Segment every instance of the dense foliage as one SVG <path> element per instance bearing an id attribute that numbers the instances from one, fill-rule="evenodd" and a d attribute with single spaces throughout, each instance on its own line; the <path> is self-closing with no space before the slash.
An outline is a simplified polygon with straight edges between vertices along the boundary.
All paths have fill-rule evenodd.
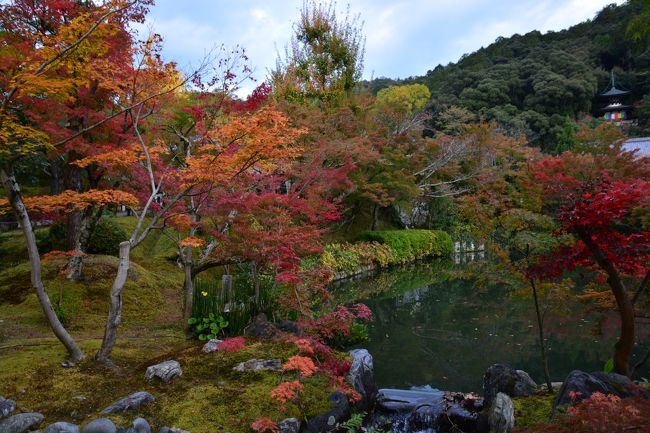
<path id="1" fill-rule="evenodd" d="M 87 247 L 87 252 L 91 254 L 96 254 L 117 255 L 119 251 L 119 244 L 129 238 L 125 230 L 109 218 L 101 218 L 96 225 L 89 240 Z M 39 248 L 45 253 L 54 250 L 58 250 L 63 251 L 67 250 L 68 226 L 61 221 L 50 227 L 42 242 L 39 242 Z"/>
<path id="2" fill-rule="evenodd" d="M 402 81 L 426 84 L 431 92 L 430 108 L 436 129 L 444 129 L 458 118 L 459 110 L 465 110 L 474 115 L 496 123 L 510 134 L 525 134 L 530 142 L 546 151 L 555 152 L 562 150 L 567 130 L 586 114 L 601 118 L 601 109 L 607 102 L 598 95 L 607 89 L 611 69 L 615 72 L 618 86 L 631 91 L 630 102 L 638 101 L 650 91 L 647 69 L 650 65 L 646 43 L 641 30 L 648 25 L 641 14 L 643 1 L 634 1 L 627 4 L 606 6 L 593 20 L 578 24 L 566 30 L 543 34 L 538 31 L 499 38 L 487 47 L 465 55 L 457 62 L 444 66 L 440 65 L 421 76 Z M 396 82 L 380 78 L 370 85 L 374 91 Z M 644 111 L 640 122 L 643 128 L 648 118 Z"/>
<path id="3" fill-rule="evenodd" d="M 402 231 L 392 230 L 390 231 L 382 231 L 366 232 L 358 236 L 360 240 L 379 243 L 387 246 L 391 254 L 391 264 L 400 264 L 410 262 L 422 257 L 436 257 L 447 256 L 451 254 L 453 250 L 452 239 L 446 232 L 430 230 L 414 230 Z"/>

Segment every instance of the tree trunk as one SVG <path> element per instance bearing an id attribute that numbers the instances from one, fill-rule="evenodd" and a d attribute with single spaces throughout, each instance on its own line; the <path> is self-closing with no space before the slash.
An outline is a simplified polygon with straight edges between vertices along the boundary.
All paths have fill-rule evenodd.
<path id="1" fill-rule="evenodd" d="M 111 363 L 111 358 L 112 350 L 117 338 L 117 329 L 121 321 L 122 300 L 121 293 L 126 281 L 128 275 L 131 245 L 131 241 L 125 241 L 120 244 L 118 271 L 110 292 L 110 299 L 109 310 L 102 344 L 95 356 L 96 360 L 106 364 Z"/>
<path id="2" fill-rule="evenodd" d="M 634 312 L 633 304 L 627 294 L 627 292 L 618 272 L 612 263 L 593 240 L 587 231 L 583 229 L 577 229 L 576 233 L 589 249 L 600 268 L 604 270 L 608 275 L 607 282 L 615 297 L 621 321 L 621 332 L 618 340 L 615 346 L 615 350 L 613 358 L 615 372 L 629 377 L 631 373 L 629 367 L 629 363 L 634 344 L 635 335 Z"/>
<path id="3" fill-rule="evenodd" d="M 183 316 L 185 319 L 189 319 L 192 314 L 194 294 L 193 275 L 193 268 L 191 247 L 187 247 L 190 253 L 186 253 L 185 257 L 183 261 L 184 277 L 184 288 L 185 298 Z"/>
<path id="4" fill-rule="evenodd" d="M 259 307 L 260 303 L 260 288 L 259 271 L 259 267 L 257 263 L 258 262 L 252 262 L 252 278 L 254 287 L 255 295 L 255 299 L 254 297 L 256 307 Z"/>
<path id="5" fill-rule="evenodd" d="M 68 352 L 69 356 L 68 363 L 73 364 L 77 363 L 84 358 L 84 354 L 79 347 L 73 338 L 62 325 L 53 308 L 49 297 L 44 287 L 41 276 L 41 262 L 30 218 L 21 197 L 18 185 L 13 175 L 4 168 L 0 170 L 0 175 L 5 191 L 6 195 L 18 221 L 21 226 L 29 255 L 31 283 L 36 292 L 40 304 L 46 318 L 55 335 L 64 346 Z"/>
<path id="6" fill-rule="evenodd" d="M 532 289 L 538 327 L 540 342 L 540 348 L 543 365 L 545 379 L 549 393 L 553 393 L 553 389 L 548 365 L 548 359 L 546 351 L 544 337 L 543 320 L 541 315 L 539 306 L 537 290 L 536 285 L 534 279 L 530 279 L 530 282 Z"/>
<path id="7" fill-rule="evenodd" d="M 50 167 L 50 195 L 57 195 L 62 192 L 61 183 L 61 167 L 59 157 L 55 157 L 49 161 Z"/>
<path id="8" fill-rule="evenodd" d="M 82 216 L 81 211 L 75 210 L 67 214 L 67 250 L 74 250 L 78 244 L 82 222 Z M 72 164 L 67 164 L 64 168 L 64 186 L 66 190 L 72 190 L 76 192 L 81 192 L 81 173 L 80 168 Z M 72 151 L 69 156 L 70 161 L 73 161 L 77 159 Z"/>
<path id="9" fill-rule="evenodd" d="M 372 218 L 371 231 L 375 231 L 377 229 L 379 214 L 379 207 L 376 203 L 373 208 L 372 214 Z"/>
<path id="10" fill-rule="evenodd" d="M 78 235 L 75 240 L 76 244 L 73 250 L 79 252 L 71 257 L 67 266 L 68 273 L 67 278 L 75 282 L 81 280 L 82 276 L 84 257 L 84 255 L 88 250 L 90 239 L 103 213 L 103 207 L 100 207 L 96 212 L 91 208 L 81 216 L 79 231 Z"/>

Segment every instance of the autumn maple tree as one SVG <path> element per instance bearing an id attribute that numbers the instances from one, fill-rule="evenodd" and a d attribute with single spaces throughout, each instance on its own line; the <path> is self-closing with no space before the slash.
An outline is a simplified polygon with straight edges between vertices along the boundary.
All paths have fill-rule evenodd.
<path id="1" fill-rule="evenodd" d="M 16 0 L 0 6 L 0 20 L 3 31 L 0 37 L 5 48 L 0 54 L 0 60 L 4 72 L 0 80 L 2 95 L 0 102 L 0 174 L 7 199 L 5 205 L 12 210 L 23 231 L 30 260 L 31 280 L 45 315 L 56 336 L 66 347 L 71 363 L 77 362 L 85 356 L 72 337 L 64 328 L 55 314 L 41 278 L 41 265 L 29 211 L 23 198 L 16 175 L 16 169 L 25 158 L 54 151 L 100 126 L 125 111 L 126 107 L 86 119 L 88 123 L 79 123 L 85 93 L 100 89 L 100 93 L 115 91 L 114 71 L 107 67 L 111 53 L 128 53 L 131 42 L 130 32 L 126 31 L 129 23 L 142 21 L 150 1 L 133 1 L 113 0 L 96 4 L 72 2 Z M 41 204 L 56 209 L 64 205 L 72 212 L 80 212 L 92 207 L 115 202 L 114 197 L 131 202 L 131 198 L 122 194 L 113 196 L 87 191 L 76 197 L 81 191 L 72 189 L 64 198 L 69 202 L 61 204 L 57 198 L 45 199 Z M 66 128 L 54 127 L 56 122 L 64 122 Z M 53 119 L 51 114 L 59 109 L 60 117 Z M 65 136 L 58 134 L 62 128 L 68 130 Z M 98 97 L 97 104 L 101 104 L 102 98 Z"/>
<path id="2" fill-rule="evenodd" d="M 531 274 L 543 277 L 560 277 L 564 271 L 580 267 L 591 269 L 598 275 L 598 282 L 607 284 L 614 298 L 621 321 L 621 329 L 613 357 L 614 369 L 618 374 L 631 375 L 629 363 L 635 340 L 634 308 L 628 287 L 630 278 L 640 282 L 635 292 L 641 293 L 650 273 L 650 231 L 639 222 L 636 215 L 650 205 L 650 167 L 648 159 L 620 150 L 612 155 L 578 155 L 567 152 L 557 157 L 549 157 L 535 164 L 531 168 L 534 178 L 544 193 L 544 212 L 556 218 L 565 233 L 573 235 L 575 241 L 560 247 L 531 267 Z"/>

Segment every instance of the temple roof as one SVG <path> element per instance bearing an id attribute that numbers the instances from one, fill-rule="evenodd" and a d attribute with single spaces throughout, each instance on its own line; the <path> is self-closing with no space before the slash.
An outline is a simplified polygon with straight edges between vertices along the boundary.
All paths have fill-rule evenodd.
<path id="1" fill-rule="evenodd" d="M 601 93 L 601 96 L 616 96 L 625 95 L 631 92 L 623 90 L 614 87 L 603 93 Z"/>
<path id="2" fill-rule="evenodd" d="M 605 92 L 601 93 L 601 96 L 609 97 L 610 96 L 618 96 L 625 95 L 630 93 L 630 91 L 620 89 L 616 87 L 615 79 L 614 75 L 613 70 L 611 71 L 610 88 Z"/>
<path id="3" fill-rule="evenodd" d="M 625 105 L 618 103 L 614 104 L 610 104 L 602 108 L 601 111 L 617 111 L 626 110 L 632 107 L 629 105 Z"/>

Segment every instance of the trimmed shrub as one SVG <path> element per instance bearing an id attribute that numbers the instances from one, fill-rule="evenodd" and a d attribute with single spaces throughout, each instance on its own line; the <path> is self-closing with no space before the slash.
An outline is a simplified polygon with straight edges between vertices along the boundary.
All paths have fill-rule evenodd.
<path id="1" fill-rule="evenodd" d="M 108 218 L 101 218 L 93 232 L 90 239 L 87 253 L 92 254 L 119 255 L 119 244 L 129 238 L 124 229 Z M 67 227 L 64 221 L 59 221 L 50 227 L 47 235 L 39 243 L 39 249 L 44 252 L 48 252 L 54 250 L 67 250 Z"/>
<path id="2" fill-rule="evenodd" d="M 376 267 L 380 268 L 407 263 L 426 257 L 440 257 L 450 255 L 453 249 L 453 243 L 451 238 L 446 232 L 430 230 L 393 230 L 391 231 L 376 231 L 364 233 L 360 237 L 361 242 L 353 243 L 336 243 L 326 245 L 321 255 L 304 261 L 303 267 L 312 267 L 318 264 L 330 270 L 334 276 L 341 275 L 350 275 L 364 267 Z"/>
<path id="3" fill-rule="evenodd" d="M 102 218 L 98 223 L 90 239 L 88 250 L 88 253 L 94 254 L 119 255 L 119 244 L 124 241 L 128 240 L 128 236 L 124 229 L 110 219 Z"/>
<path id="4" fill-rule="evenodd" d="M 438 257 L 449 255 L 453 252 L 453 242 L 451 237 L 447 232 L 436 230 L 388 230 L 386 231 L 379 231 L 365 232 L 359 236 L 359 241 L 374 242 L 384 245 L 389 249 L 392 256 L 392 260 L 391 264 L 404 264 L 418 259 L 424 257 L 429 257 L 433 256 Z"/>

